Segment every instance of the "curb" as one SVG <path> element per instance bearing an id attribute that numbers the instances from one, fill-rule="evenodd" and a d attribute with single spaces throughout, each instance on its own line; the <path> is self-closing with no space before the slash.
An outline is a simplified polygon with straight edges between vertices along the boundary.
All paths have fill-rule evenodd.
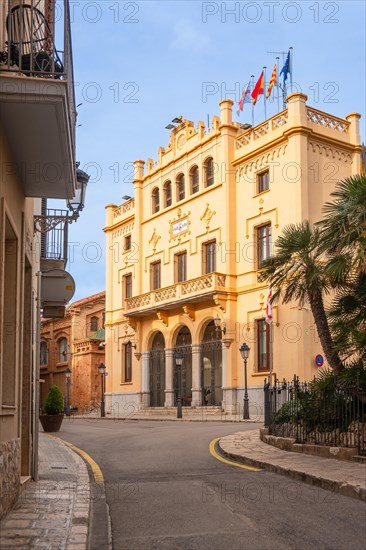
<path id="1" fill-rule="evenodd" d="M 366 501 L 366 489 L 357 485 L 352 484 L 345 482 L 341 482 L 314 475 L 310 473 L 295 469 L 285 468 L 275 464 L 261 460 L 250 458 L 244 455 L 239 454 L 227 451 L 223 448 L 222 443 L 226 439 L 233 437 L 231 436 L 226 436 L 219 441 L 218 444 L 220 451 L 224 456 L 247 465 L 266 470 L 276 474 L 283 475 L 302 482 L 327 490 L 364 501 Z M 288 451 L 282 451 L 285 453 Z M 327 460 L 331 459 L 323 459 Z"/>

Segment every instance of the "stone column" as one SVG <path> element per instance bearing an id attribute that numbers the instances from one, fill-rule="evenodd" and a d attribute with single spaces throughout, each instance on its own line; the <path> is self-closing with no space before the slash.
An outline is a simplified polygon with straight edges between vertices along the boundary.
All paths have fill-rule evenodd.
<path id="1" fill-rule="evenodd" d="M 165 349 L 165 388 L 164 392 L 165 394 L 165 398 L 164 407 L 174 407 L 174 349 L 170 348 L 171 349 Z"/>
<path id="2" fill-rule="evenodd" d="M 192 399 L 191 406 L 202 406 L 202 392 L 201 369 L 201 345 L 192 345 Z"/>
<path id="3" fill-rule="evenodd" d="M 141 408 L 144 409 L 150 407 L 150 395 L 149 374 L 149 370 L 150 352 L 142 352 L 141 357 Z"/>

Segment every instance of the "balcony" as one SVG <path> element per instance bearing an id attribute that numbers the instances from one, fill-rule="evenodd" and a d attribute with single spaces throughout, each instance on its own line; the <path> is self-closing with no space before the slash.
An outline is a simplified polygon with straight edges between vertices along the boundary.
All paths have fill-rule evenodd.
<path id="1" fill-rule="evenodd" d="M 55 3 L 42 0 L 3 0 L 5 4 L 0 11 L 0 121 L 4 131 L 4 135 L 14 161 L 14 166 L 7 169 L 19 175 L 25 196 L 45 198 L 72 199 L 75 193 L 76 178 L 75 171 L 75 127 L 76 115 L 69 6 L 69 0 L 64 0 L 61 20 L 59 11 L 55 18 Z M 56 48 L 56 39 L 62 45 L 61 49 Z"/>
<path id="2" fill-rule="evenodd" d="M 38 216 L 37 223 L 40 230 L 44 230 L 41 234 L 41 238 L 40 271 L 45 272 L 55 269 L 65 270 L 68 257 L 68 230 L 69 222 L 66 220 L 59 222 L 60 216 L 72 219 L 67 210 L 61 210 L 47 209 L 45 216 Z"/>
<path id="3" fill-rule="evenodd" d="M 224 307 L 228 294 L 227 284 L 229 276 L 217 273 L 212 273 L 193 279 L 129 298 L 125 300 L 125 315 L 129 317 L 136 317 L 143 316 L 162 311 L 166 311 L 200 303 L 212 302 L 212 306 L 217 305 Z"/>

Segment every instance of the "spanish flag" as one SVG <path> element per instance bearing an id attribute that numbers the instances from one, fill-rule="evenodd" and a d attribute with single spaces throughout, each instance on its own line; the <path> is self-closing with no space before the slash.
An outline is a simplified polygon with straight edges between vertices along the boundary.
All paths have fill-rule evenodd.
<path id="1" fill-rule="evenodd" d="M 255 105 L 260 94 L 264 94 L 264 72 L 263 70 L 253 90 L 251 95 L 252 97 L 252 101 L 253 105 Z"/>
<path id="2" fill-rule="evenodd" d="M 275 63 L 272 73 L 272 74 L 267 91 L 266 95 L 266 99 L 268 99 L 271 93 L 273 86 L 276 84 L 277 80 L 277 67 Z"/>

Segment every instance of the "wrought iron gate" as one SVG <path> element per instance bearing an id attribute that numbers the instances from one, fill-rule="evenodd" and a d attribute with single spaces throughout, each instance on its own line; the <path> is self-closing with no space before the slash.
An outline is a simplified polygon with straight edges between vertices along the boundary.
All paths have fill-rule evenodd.
<path id="1" fill-rule="evenodd" d="M 221 340 L 213 340 L 211 341 L 203 342 L 201 345 L 201 372 L 202 394 L 202 405 L 216 406 L 221 405 L 223 397 L 222 384 L 222 344 Z"/>
<path id="2" fill-rule="evenodd" d="M 158 350 L 153 350 L 150 352 L 149 373 L 150 397 L 150 407 L 164 407 L 165 395 L 164 391 L 165 389 L 165 350 Z"/>

